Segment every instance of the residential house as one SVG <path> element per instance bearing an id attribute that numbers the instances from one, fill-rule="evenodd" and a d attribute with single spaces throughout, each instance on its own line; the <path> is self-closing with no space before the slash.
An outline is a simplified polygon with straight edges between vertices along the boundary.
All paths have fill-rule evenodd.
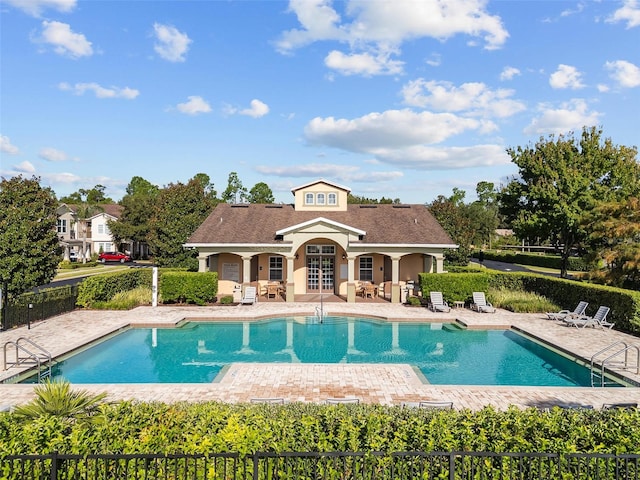
<path id="1" fill-rule="evenodd" d="M 84 222 L 79 222 L 77 215 L 77 205 L 61 204 L 57 211 L 58 216 L 57 229 L 60 243 L 64 250 L 64 259 L 67 260 L 75 254 L 78 259 L 82 259 L 83 255 L 88 259 L 102 251 L 116 251 L 119 247 L 115 244 L 108 226 L 108 221 L 118 220 L 124 207 L 116 204 L 107 204 L 99 206 L 102 209 L 86 220 L 86 234 L 82 231 Z M 86 248 L 83 254 L 83 241 L 85 241 Z"/>
<path id="2" fill-rule="evenodd" d="M 420 272 L 443 272 L 443 256 L 445 249 L 458 248 L 424 205 L 373 204 L 361 205 L 347 204 L 349 188 L 324 180 L 318 180 L 293 189 L 294 204 L 218 204 L 184 246 L 198 250 L 199 271 L 217 271 L 219 276 L 219 295 L 230 295 L 241 285 L 257 283 L 263 293 L 270 281 L 282 285 L 282 295 L 289 303 L 303 295 L 329 293 L 342 297 L 348 302 L 354 302 L 363 282 L 386 287 L 377 291 L 394 303 L 400 303 L 403 285 L 417 281 Z"/>

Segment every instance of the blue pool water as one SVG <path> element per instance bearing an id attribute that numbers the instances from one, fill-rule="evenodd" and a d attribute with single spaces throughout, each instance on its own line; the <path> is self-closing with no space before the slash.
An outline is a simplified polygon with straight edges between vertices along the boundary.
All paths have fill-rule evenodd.
<path id="1" fill-rule="evenodd" d="M 452 324 L 390 323 L 374 319 L 329 317 L 321 324 L 312 317 L 279 318 L 256 322 L 189 322 L 177 328 L 150 329 L 129 329 L 60 362 L 54 368 L 53 377 L 64 378 L 73 383 L 207 383 L 213 381 L 225 365 L 238 362 L 329 363 L 404 363 L 417 366 L 431 384 L 486 385 L 582 386 L 590 386 L 590 375 L 587 369 L 512 331 L 506 330 L 477 331 L 461 329 Z"/>

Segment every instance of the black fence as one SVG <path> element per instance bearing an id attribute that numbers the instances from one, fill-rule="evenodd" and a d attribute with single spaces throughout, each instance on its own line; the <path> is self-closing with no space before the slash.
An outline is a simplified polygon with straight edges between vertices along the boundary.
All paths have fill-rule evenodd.
<path id="1" fill-rule="evenodd" d="M 557 479 L 599 480 L 610 479 L 638 480 L 640 476 L 640 454 L 563 454 L 541 453 L 415 452 L 383 453 L 379 452 L 357 453 L 337 452 L 311 453 L 259 453 L 244 455 L 238 453 L 160 455 L 144 454 L 66 455 L 61 454 L 4 456 L 0 458 L 0 478 L 9 480 L 18 479 L 49 480 L 76 479 L 91 480 L 95 479 L 198 480 L 274 480 L 278 479 L 323 480 L 411 480 L 422 479 L 479 480 L 500 479 L 504 480 Z"/>
<path id="2" fill-rule="evenodd" d="M 37 293 L 31 293 L 22 295 L 14 301 L 8 301 L 2 310 L 2 322 L 0 325 L 0 330 L 6 330 L 24 325 L 29 325 L 34 322 L 42 320 L 64 313 L 72 311 L 76 308 L 76 302 L 78 294 L 78 286 L 72 286 L 60 287 Z"/>

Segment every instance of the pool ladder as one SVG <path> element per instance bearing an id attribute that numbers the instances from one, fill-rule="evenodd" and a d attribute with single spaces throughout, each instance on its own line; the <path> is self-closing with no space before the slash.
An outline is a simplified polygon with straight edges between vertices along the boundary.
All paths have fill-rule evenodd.
<path id="1" fill-rule="evenodd" d="M 51 377 L 52 356 L 48 351 L 31 340 L 25 337 L 21 337 L 14 341 L 9 341 L 4 344 L 4 366 L 3 371 L 11 367 L 17 367 L 23 365 L 37 365 L 37 375 L 38 383 L 40 383 L 45 379 Z M 15 361 L 8 361 L 7 356 L 9 347 L 15 347 Z"/>
<path id="2" fill-rule="evenodd" d="M 623 341 L 618 341 L 608 346 L 594 354 L 591 358 L 590 370 L 591 374 L 591 383 L 592 387 L 598 386 L 603 387 L 618 384 L 612 380 L 608 380 L 605 374 L 606 369 L 616 369 L 629 371 L 635 368 L 635 374 L 640 374 L 640 348 L 635 345 L 629 345 Z M 629 351 L 636 351 L 635 367 L 629 359 Z M 595 364 L 598 357 L 607 353 L 609 354 L 600 363 L 600 365 Z M 623 359 L 618 358 L 624 354 Z"/>

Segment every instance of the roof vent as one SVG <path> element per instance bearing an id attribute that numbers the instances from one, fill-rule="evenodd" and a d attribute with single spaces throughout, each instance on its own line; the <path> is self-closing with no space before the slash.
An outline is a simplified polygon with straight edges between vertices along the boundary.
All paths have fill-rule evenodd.
<path id="1" fill-rule="evenodd" d="M 267 208 L 282 208 L 284 207 L 280 204 L 268 204 L 264 206 Z"/>
<path id="2" fill-rule="evenodd" d="M 377 208 L 377 205 L 373 204 L 367 204 L 363 205 L 359 205 L 360 208 Z"/>
<path id="3" fill-rule="evenodd" d="M 232 204 L 231 207 L 234 208 L 248 208 L 249 206 L 249 204 Z"/>
<path id="4" fill-rule="evenodd" d="M 411 205 L 393 205 L 393 208 L 411 208 Z"/>

